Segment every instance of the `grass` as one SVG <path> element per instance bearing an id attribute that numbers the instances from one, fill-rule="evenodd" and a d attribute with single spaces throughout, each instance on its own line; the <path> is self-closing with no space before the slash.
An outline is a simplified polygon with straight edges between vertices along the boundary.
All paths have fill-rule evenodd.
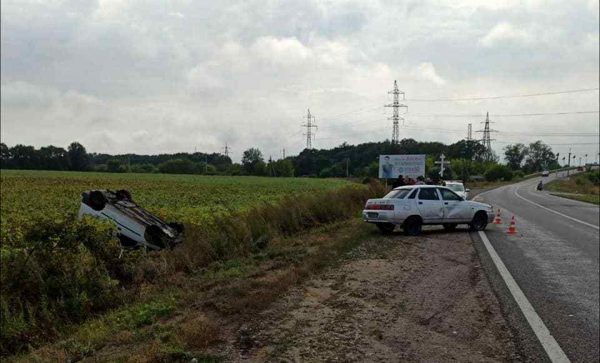
<path id="1" fill-rule="evenodd" d="M 0 170 L 0 189 L 0 215 L 2 222 L 0 233 L 2 245 L 18 245 L 31 227 L 48 220 L 73 220 L 78 212 L 82 192 L 91 189 L 128 189 L 132 194 L 135 201 L 152 212 L 169 221 L 176 221 L 188 224 L 203 224 L 215 216 L 248 209 L 261 204 L 276 202 L 284 197 L 300 193 L 310 193 L 337 189 L 352 184 L 344 180 L 338 179 L 284 178 L 211 176 L 155 174 L 127 174 L 82 172 Z"/>
<path id="2" fill-rule="evenodd" d="M 87 357 L 99 362 L 110 361 L 129 361 L 144 362 L 167 361 L 189 361 L 194 358 L 200 361 L 219 361 L 223 359 L 219 345 L 224 331 L 237 331 L 243 323 L 268 307 L 290 288 L 325 268 L 337 263 L 360 243 L 374 233 L 374 229 L 356 218 L 349 221 L 325 225 L 314 230 L 289 237 L 276 239 L 267 247 L 250 255 L 208 265 L 200 273 L 184 275 L 172 275 L 149 287 L 146 300 L 124 306 L 106 315 L 91 320 L 77 327 L 58 342 L 41 347 L 28 354 L 10 358 L 15 362 L 65 361 Z M 234 277 L 225 272 L 233 269 L 240 271 Z"/>
<path id="3" fill-rule="evenodd" d="M 6 229 L 3 215 L 2 241 L 1 258 L 2 267 L 0 304 L 1 314 L 0 348 L 2 355 L 14 354 L 64 337 L 67 332 L 106 316 L 107 322 L 81 332 L 85 338 L 78 339 L 71 345 L 59 349 L 62 353 L 75 358 L 91 354 L 102 345 L 105 336 L 119 335 L 112 329 L 124 326 L 141 334 L 131 336 L 121 332 L 125 340 L 150 336 L 156 338 L 146 327 L 156 325 L 156 319 L 170 319 L 173 307 L 162 304 L 165 291 L 176 294 L 182 289 L 199 292 L 205 288 L 188 283 L 200 277 L 203 282 L 244 281 L 252 272 L 253 264 L 271 261 L 293 267 L 310 253 L 303 248 L 287 251 L 271 247 L 283 239 L 356 216 L 367 198 L 382 192 L 376 184 L 369 187 L 337 181 L 307 179 L 289 181 L 261 178 L 218 178 L 191 176 L 150 175 L 148 180 L 131 180 L 132 185 L 138 185 L 141 195 L 163 188 L 183 193 L 190 198 L 167 193 L 162 196 L 171 203 L 194 208 L 192 195 L 201 194 L 210 198 L 224 189 L 228 191 L 238 188 L 236 181 L 244 186 L 237 193 L 255 194 L 257 199 L 222 213 L 209 214 L 210 223 L 187 222 L 184 243 L 176 249 L 146 254 L 141 251 L 129 252 L 119 259 L 119 249 L 110 225 L 92 220 L 77 221 L 74 217 L 52 213 L 58 207 L 52 203 L 72 203 L 67 191 L 86 187 L 85 183 L 109 182 L 113 178 L 122 184 L 133 176 L 72 173 L 15 172 L 2 175 L 2 214 L 14 204 L 28 207 L 26 200 L 33 197 L 45 217 L 34 215 L 30 225 L 16 225 L 15 229 Z M 255 281 L 252 286 L 223 284 L 228 290 L 224 292 L 233 303 L 225 302 L 220 305 L 225 310 L 241 311 L 260 309 L 278 294 L 279 288 L 297 280 L 299 271 L 291 268 L 271 282 Z M 174 354 L 186 346 L 178 343 L 164 348 L 158 336 L 158 345 Z M 262 188 L 269 189 L 270 202 L 256 196 Z M 201 180 L 210 180 L 212 193 L 200 187 Z M 12 216 L 27 217 L 27 209 L 19 216 L 15 208 Z M 330 252 L 318 249 L 324 257 Z M 237 194 L 227 196 L 234 200 Z"/>
<path id="4" fill-rule="evenodd" d="M 545 189 L 558 196 L 581 201 L 591 203 L 596 205 L 600 204 L 600 194 L 599 171 L 589 171 L 591 172 L 580 173 L 572 176 L 566 179 L 561 179 L 553 181 L 545 185 Z"/>

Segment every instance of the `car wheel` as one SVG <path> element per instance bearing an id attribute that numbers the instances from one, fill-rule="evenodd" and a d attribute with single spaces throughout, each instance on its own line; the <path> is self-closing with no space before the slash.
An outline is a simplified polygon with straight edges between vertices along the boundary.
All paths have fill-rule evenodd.
<path id="1" fill-rule="evenodd" d="M 168 245 L 168 239 L 167 235 L 163 232 L 161 228 L 155 225 L 151 225 L 146 228 L 144 235 L 145 240 L 150 244 L 159 248 L 162 249 L 166 248 Z"/>
<path id="2" fill-rule="evenodd" d="M 382 234 L 390 234 L 394 231 L 395 227 L 395 225 L 391 223 L 376 223 L 377 227 L 378 227 Z"/>
<path id="3" fill-rule="evenodd" d="M 443 226 L 444 230 L 449 231 L 454 231 L 456 229 L 457 225 L 456 223 L 444 223 Z"/>
<path id="4" fill-rule="evenodd" d="M 480 211 L 476 213 L 471 222 L 470 225 L 471 230 L 476 231 L 482 231 L 486 229 L 488 222 L 486 213 L 482 211 Z"/>
<path id="5" fill-rule="evenodd" d="M 100 191 L 91 191 L 89 195 L 89 204 L 91 208 L 97 211 L 99 211 L 105 208 L 107 200 L 106 199 L 105 195 Z"/>
<path id="6" fill-rule="evenodd" d="M 404 222 L 403 229 L 405 234 L 411 236 L 416 236 L 420 234 L 422 229 L 422 222 L 420 218 L 416 217 L 410 217 Z"/>
<path id="7" fill-rule="evenodd" d="M 132 197 L 130 192 L 128 190 L 122 189 L 121 190 L 117 190 L 116 193 L 115 193 L 118 200 L 123 200 L 132 201 Z"/>

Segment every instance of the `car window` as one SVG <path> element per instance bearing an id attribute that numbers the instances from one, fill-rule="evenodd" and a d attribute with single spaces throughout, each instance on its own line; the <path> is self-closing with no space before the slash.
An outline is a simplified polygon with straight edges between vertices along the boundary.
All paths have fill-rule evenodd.
<path id="1" fill-rule="evenodd" d="M 451 190 L 460 192 L 464 191 L 464 186 L 461 184 L 447 184 L 446 186 L 451 189 Z"/>
<path id="2" fill-rule="evenodd" d="M 436 190 L 436 188 L 421 188 L 419 194 L 419 199 L 422 200 L 439 200 L 438 194 Z"/>
<path id="3" fill-rule="evenodd" d="M 440 190 L 442 197 L 443 200 L 450 201 L 459 201 L 463 199 L 450 190 L 442 188 L 438 189 Z"/>
<path id="4" fill-rule="evenodd" d="M 384 199 L 402 199 L 412 190 L 410 189 L 401 189 L 399 190 L 393 190 L 390 192 L 385 196 L 384 195 Z"/>
<path id="5" fill-rule="evenodd" d="M 418 189 L 414 189 L 411 194 L 406 198 L 408 199 L 415 199 L 418 192 Z"/>

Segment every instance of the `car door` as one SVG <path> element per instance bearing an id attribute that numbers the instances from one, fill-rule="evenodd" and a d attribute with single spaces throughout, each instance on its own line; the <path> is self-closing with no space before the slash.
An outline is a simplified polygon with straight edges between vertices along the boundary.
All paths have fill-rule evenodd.
<path id="1" fill-rule="evenodd" d="M 423 187 L 419 189 L 417 204 L 419 210 L 422 218 L 425 223 L 438 223 L 442 221 L 444 216 L 444 210 L 442 201 L 436 188 L 432 187 Z"/>
<path id="2" fill-rule="evenodd" d="M 443 201 L 444 217 L 444 222 L 452 223 L 465 222 L 470 221 L 470 208 L 467 208 L 462 198 L 452 191 L 446 188 L 438 188 Z"/>

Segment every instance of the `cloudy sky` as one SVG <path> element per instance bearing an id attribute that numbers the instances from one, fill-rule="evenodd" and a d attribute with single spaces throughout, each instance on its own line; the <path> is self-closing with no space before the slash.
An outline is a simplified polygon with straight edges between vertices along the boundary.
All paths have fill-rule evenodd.
<path id="1" fill-rule="evenodd" d="M 498 154 L 506 143 L 541 139 L 563 154 L 571 147 L 576 154 L 588 153 L 591 161 L 598 152 L 599 20 L 598 0 L 543 1 L 490 0 L 326 1 L 295 0 L 291 1 L 246 0 L 242 1 L 121 1 L 117 0 L 29 1 L 1 0 L 1 140 L 11 146 L 18 143 L 65 146 L 75 139 L 94 152 L 121 153 L 154 153 L 188 151 L 220 152 L 228 142 L 235 161 L 249 147 L 258 146 L 266 156 L 280 157 L 283 147 L 288 155 L 299 153 L 306 143 L 301 126 L 307 107 L 315 116 L 318 129 L 312 146 L 326 149 L 340 144 L 383 140 L 391 137 L 391 109 L 382 107 L 391 101 L 389 91 L 395 79 L 406 94 L 408 109 L 399 136 L 452 143 L 466 136 L 468 122 L 476 131 L 489 111 L 497 141 L 492 143 Z M 540 96 L 456 101 L 451 99 L 522 95 L 583 89 L 591 91 Z M 518 116 L 533 113 L 545 115 Z"/>

